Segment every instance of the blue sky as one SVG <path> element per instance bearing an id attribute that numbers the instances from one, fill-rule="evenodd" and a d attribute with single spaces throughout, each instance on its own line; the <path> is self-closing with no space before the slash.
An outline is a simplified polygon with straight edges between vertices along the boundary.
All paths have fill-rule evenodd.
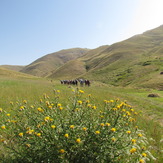
<path id="1" fill-rule="evenodd" d="M 79 47 L 92 49 L 104 45 L 109 45 L 126 39 L 134 35 L 159 26 L 163 24 L 163 20 L 162 18 L 163 12 L 162 8 L 163 4 L 162 0 L 0 0 L 0 65 L 6 64 L 13 65 L 26 65 L 43 56 L 49 53 L 55 52 L 64 49 Z"/>

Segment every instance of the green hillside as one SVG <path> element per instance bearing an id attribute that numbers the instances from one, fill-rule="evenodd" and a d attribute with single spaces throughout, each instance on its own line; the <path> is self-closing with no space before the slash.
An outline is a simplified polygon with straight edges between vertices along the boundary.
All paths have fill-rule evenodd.
<path id="1" fill-rule="evenodd" d="M 22 70 L 25 66 L 21 66 L 13 65 L 4 65 L 0 66 L 0 67 L 5 68 L 11 70 L 18 71 L 18 72 Z"/>
<path id="2" fill-rule="evenodd" d="M 46 55 L 38 59 L 29 65 L 25 67 L 21 70 L 21 72 L 37 76 L 44 77 L 48 75 L 52 72 L 56 70 L 58 68 L 66 63 L 71 60 L 73 60 L 79 57 L 80 57 L 85 54 L 88 50 L 89 49 L 76 48 L 72 48 L 74 49 L 68 49 Z"/>
<path id="3" fill-rule="evenodd" d="M 73 79 L 82 74 L 86 73 L 85 63 L 78 59 L 77 60 L 73 60 L 68 62 L 61 67 L 59 68 L 54 72 L 52 72 L 52 74 L 48 76 L 49 78 L 62 79 Z"/>
<path id="4" fill-rule="evenodd" d="M 100 53 L 99 55 L 86 61 L 86 66 L 90 68 L 90 69 L 83 77 L 89 78 L 93 80 L 97 80 L 117 86 L 119 85 L 124 86 L 131 85 L 156 88 L 159 89 L 163 89 L 162 80 L 163 82 L 163 75 L 160 75 L 160 72 L 163 71 L 163 25 L 157 28 L 146 32 L 140 35 L 137 35 L 131 38 L 121 42 L 113 44 Z"/>
<path id="5" fill-rule="evenodd" d="M 0 68 L 0 78 L 13 78 L 11 79 L 18 78 L 36 78 L 36 77 L 31 75 L 19 72 L 18 72 L 11 70 L 3 68 Z"/>

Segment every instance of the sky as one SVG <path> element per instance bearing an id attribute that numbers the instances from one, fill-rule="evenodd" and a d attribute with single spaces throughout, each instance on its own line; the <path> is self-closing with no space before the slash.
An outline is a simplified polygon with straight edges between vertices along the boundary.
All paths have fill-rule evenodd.
<path id="1" fill-rule="evenodd" d="M 0 65 L 27 65 L 39 58 L 47 54 L 59 51 L 59 50 L 79 47 L 84 48 L 93 49 L 103 45 L 109 45 L 124 40 L 137 34 L 140 34 L 146 31 L 157 27 L 163 24 L 163 0 L 0 0 Z"/>

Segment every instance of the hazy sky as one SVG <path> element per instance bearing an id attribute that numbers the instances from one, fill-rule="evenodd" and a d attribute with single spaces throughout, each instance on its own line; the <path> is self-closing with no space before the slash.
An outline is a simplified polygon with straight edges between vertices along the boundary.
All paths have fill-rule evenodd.
<path id="1" fill-rule="evenodd" d="M 4 64 L 19 65 L 26 65 L 39 58 L 49 53 L 55 52 L 64 49 L 79 47 L 92 49 L 104 45 L 109 45 L 126 39 L 132 36 L 157 27 L 163 24 L 163 0 L 0 0 L 0 65 Z"/>

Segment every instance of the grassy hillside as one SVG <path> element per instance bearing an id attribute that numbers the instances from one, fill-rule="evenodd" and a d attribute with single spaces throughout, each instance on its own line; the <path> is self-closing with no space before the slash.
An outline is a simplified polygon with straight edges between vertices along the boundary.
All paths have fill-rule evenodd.
<path id="1" fill-rule="evenodd" d="M 68 62 L 61 67 L 59 68 L 54 72 L 52 72 L 52 74 L 48 76 L 49 78 L 62 79 L 74 79 L 78 76 L 80 76 L 80 75 L 85 73 L 86 71 L 85 63 L 78 59 L 79 60 L 73 60 Z"/>
<path id="2" fill-rule="evenodd" d="M 82 95 L 84 99 L 87 99 L 89 93 L 91 95 L 90 99 L 92 103 L 97 102 L 97 111 L 101 111 L 104 106 L 104 100 L 108 100 L 112 99 L 116 101 L 118 97 L 122 101 L 127 100 L 127 103 L 131 105 L 136 112 L 139 113 L 136 119 L 138 124 L 140 130 L 144 130 L 144 131 L 148 138 L 152 138 L 150 143 L 151 147 L 151 151 L 154 156 L 157 160 L 152 162 L 158 163 L 162 162 L 162 155 L 161 151 L 162 145 L 160 141 L 162 139 L 161 135 L 163 130 L 159 123 L 162 124 L 162 112 L 163 92 L 156 91 L 153 93 L 160 93 L 160 97 L 156 98 L 147 98 L 149 91 L 142 89 L 137 90 L 135 89 L 112 87 L 106 84 L 101 83 L 97 82 L 93 82 L 91 87 L 79 87 L 79 89 L 82 89 L 85 93 Z M 54 94 L 53 90 L 60 90 L 59 97 L 64 100 L 60 103 L 68 107 L 67 103 L 71 101 L 70 96 L 75 95 L 72 91 L 73 87 L 69 87 L 65 85 L 61 85 L 58 80 L 52 82 L 45 79 L 34 80 L 18 79 L 0 79 L 0 84 L 1 88 L 0 95 L 0 107 L 5 111 L 5 115 L 8 113 L 13 113 L 18 110 L 21 105 L 24 105 L 23 102 L 25 99 L 27 102 L 27 106 L 32 106 L 36 107 L 41 105 L 40 99 L 51 102 L 54 98 Z M 0 149 L 2 149 L 0 153 L 0 159 L 3 159 L 7 152 L 4 152 L 3 147 L 3 143 L 0 144 Z M 12 110 L 12 106 L 10 103 L 11 101 L 16 108 Z M 17 102 L 21 104 L 16 107 Z M 3 135 L 3 130 L 1 130 L 1 135 Z M 5 117 L 8 119 L 11 117 Z M 43 108 L 47 106 L 45 105 Z M 45 98 L 46 93 L 46 100 Z"/>
<path id="3" fill-rule="evenodd" d="M 5 68 L 11 70 L 18 71 L 18 72 L 22 70 L 24 67 L 25 66 L 12 65 L 4 65 L 0 66 L 0 67 Z"/>
<path id="4" fill-rule="evenodd" d="M 14 78 L 12 79 L 17 78 L 37 78 L 35 77 L 34 76 L 23 73 L 10 70 L 4 68 L 0 68 L 0 78 L 3 78 L 1 79 L 6 78 Z"/>
<path id="5" fill-rule="evenodd" d="M 162 49 L 163 41 L 163 25 L 153 30 L 148 31 L 140 35 L 138 35 L 126 40 L 112 45 L 107 48 L 103 51 L 96 57 L 87 60 L 85 65 L 91 69 L 83 77 L 90 78 L 93 80 L 97 80 L 117 86 L 119 85 L 124 86 L 131 85 L 149 87 L 160 89 L 163 88 L 162 82 L 163 78 L 163 75 L 160 75 L 160 72 L 163 71 L 163 47 Z"/>
<path id="6" fill-rule="evenodd" d="M 68 62 L 68 61 L 73 60 L 85 54 L 88 50 L 89 49 L 75 48 L 73 49 L 68 49 L 46 55 L 38 59 L 29 65 L 23 68 L 21 71 L 22 72 L 33 75 L 37 76 L 44 77 L 50 74 L 58 68 Z"/>

